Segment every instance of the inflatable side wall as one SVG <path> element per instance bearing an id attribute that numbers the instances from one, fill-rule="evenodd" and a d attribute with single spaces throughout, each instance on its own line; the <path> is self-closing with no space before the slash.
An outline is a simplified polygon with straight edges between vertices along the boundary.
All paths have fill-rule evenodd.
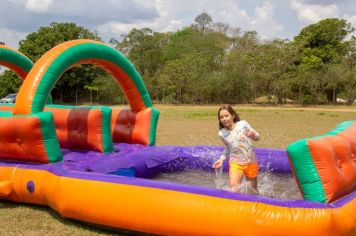
<path id="1" fill-rule="evenodd" d="M 156 127 L 159 115 L 159 111 L 152 107 L 150 107 L 138 112 L 135 112 L 129 109 L 123 109 L 113 108 L 111 121 L 112 129 L 112 137 L 114 142 L 121 143 L 141 144 L 148 145 L 154 145 L 156 137 Z"/>
<path id="2" fill-rule="evenodd" d="M 52 113 L 48 112 L 42 112 L 31 115 L 19 116 L 14 116 L 9 112 L 0 112 L 0 153 L 1 159 L 26 161 L 30 162 L 49 163 L 57 162 L 62 160 L 62 155 L 55 132 Z"/>
<path id="3" fill-rule="evenodd" d="M 56 131 L 60 146 L 63 148 L 71 149 L 90 150 L 99 151 L 105 153 L 109 153 L 113 151 L 113 145 L 111 135 L 111 129 L 110 122 L 112 109 L 100 106 L 83 107 L 63 106 L 57 105 L 50 105 L 45 107 L 45 111 L 53 112 Z"/>
<path id="4" fill-rule="evenodd" d="M 53 114 L 56 133 L 61 148 L 84 150 L 88 150 L 99 151 L 107 154 L 113 150 L 113 145 L 111 135 L 111 128 L 110 124 L 111 116 L 111 109 L 107 107 L 96 106 L 86 107 L 65 106 L 59 105 L 47 105 L 44 110 Z M 12 112 L 14 107 L 13 104 L 0 104 L 0 111 L 8 111 Z"/>
<path id="5" fill-rule="evenodd" d="M 322 136 L 300 140 L 290 144 L 287 148 L 288 155 L 291 162 L 298 182 L 305 199 L 320 202 L 332 202 L 350 193 L 356 189 L 356 121 L 348 121 L 339 124 L 335 129 Z"/>
<path id="6" fill-rule="evenodd" d="M 82 107 L 55 105 L 47 105 L 43 110 L 53 112 L 56 131 L 61 148 L 91 150 L 100 151 L 106 153 L 112 151 L 112 142 L 149 145 L 154 145 L 156 138 L 156 125 L 158 121 L 159 111 L 153 107 L 145 109 L 139 112 L 135 112 L 129 109 L 123 109 L 91 106 L 89 107 Z M 13 104 L 0 104 L 0 111 L 13 111 Z M 101 127 L 110 126 L 106 129 Z"/>

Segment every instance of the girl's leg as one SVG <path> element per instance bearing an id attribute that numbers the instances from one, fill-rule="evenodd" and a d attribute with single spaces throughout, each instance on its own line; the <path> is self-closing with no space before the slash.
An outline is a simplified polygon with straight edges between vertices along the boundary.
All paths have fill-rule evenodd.
<path id="1" fill-rule="evenodd" d="M 256 193 L 257 195 L 258 193 L 257 183 L 258 169 L 259 169 L 257 161 L 253 163 L 249 164 L 247 169 L 245 171 L 246 177 L 249 182 L 249 183 L 253 189 Z"/>
<path id="2" fill-rule="evenodd" d="M 231 171 L 229 172 L 230 178 L 230 187 L 231 191 L 236 192 L 237 192 L 241 183 L 241 181 L 244 175 L 244 173 L 245 172 L 237 170 L 239 171 Z"/>
<path id="3" fill-rule="evenodd" d="M 252 177 L 247 177 L 246 175 L 246 177 L 249 182 L 251 186 L 251 188 L 252 186 L 254 190 L 258 193 L 257 182 L 257 177 L 251 178 Z"/>

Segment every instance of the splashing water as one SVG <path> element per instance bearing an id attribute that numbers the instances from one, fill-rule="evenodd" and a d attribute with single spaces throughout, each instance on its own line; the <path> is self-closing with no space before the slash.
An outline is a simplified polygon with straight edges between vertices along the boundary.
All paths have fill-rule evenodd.
<path id="1" fill-rule="evenodd" d="M 286 200 L 301 200 L 303 199 L 294 177 L 292 173 L 275 173 L 267 171 L 268 172 L 260 172 L 257 178 L 258 192 L 257 194 L 248 181 L 244 178 L 237 192 L 248 194 L 256 194 L 264 196 Z M 154 178 L 156 180 L 186 184 L 226 190 L 230 191 L 229 184 L 229 174 L 223 171 L 221 167 L 213 172 L 209 172 L 200 170 L 191 170 L 187 169 L 183 171 L 175 173 L 162 173 Z"/>
<path id="2" fill-rule="evenodd" d="M 224 185 L 224 179 L 222 177 L 223 172 L 223 168 L 221 167 L 222 168 L 215 169 L 215 173 L 216 177 L 215 182 L 215 187 L 218 189 L 222 189 Z"/>

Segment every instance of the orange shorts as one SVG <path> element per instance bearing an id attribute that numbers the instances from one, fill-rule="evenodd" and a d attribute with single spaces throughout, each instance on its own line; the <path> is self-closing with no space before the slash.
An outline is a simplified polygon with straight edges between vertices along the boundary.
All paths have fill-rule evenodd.
<path id="1" fill-rule="evenodd" d="M 229 171 L 231 172 L 240 171 L 244 173 L 247 177 L 252 178 L 256 178 L 258 174 L 259 166 L 258 168 L 258 163 L 256 162 L 251 163 L 246 165 L 242 165 L 232 162 L 230 162 L 229 165 Z"/>

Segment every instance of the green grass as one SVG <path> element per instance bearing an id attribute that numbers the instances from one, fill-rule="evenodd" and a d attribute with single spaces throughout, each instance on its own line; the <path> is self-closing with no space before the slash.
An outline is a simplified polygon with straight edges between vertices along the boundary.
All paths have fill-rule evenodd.
<path id="1" fill-rule="evenodd" d="M 198 118 L 196 119 L 204 118 L 217 117 L 216 112 L 209 111 L 193 112 L 186 111 L 182 114 L 184 114 L 184 118 L 193 118 L 191 119 Z"/>
<path id="2" fill-rule="evenodd" d="M 234 106 L 241 119 L 246 120 L 261 134 L 261 140 L 254 144 L 258 147 L 275 148 L 285 148 L 290 143 L 302 138 L 320 135 L 325 133 L 334 128 L 337 123 L 347 120 L 356 119 L 356 110 L 353 109 L 334 111 L 340 107 L 321 107 L 313 108 L 289 107 L 285 108 L 277 107 L 258 107 Z M 173 144 L 178 145 L 221 145 L 220 141 L 217 137 L 218 128 L 217 111 L 220 106 L 166 106 L 162 105 L 157 108 L 161 110 L 160 120 L 158 124 L 157 141 L 157 145 L 169 145 Z"/>
<path id="3" fill-rule="evenodd" d="M 241 118 L 248 121 L 261 135 L 261 140 L 255 143 L 256 147 L 275 148 L 284 149 L 290 143 L 299 139 L 323 134 L 335 128 L 336 124 L 346 120 L 356 120 L 356 109 L 353 107 L 340 106 L 314 107 L 313 108 L 296 106 L 282 107 L 275 106 L 271 107 L 243 106 L 234 106 Z M 37 206 L 0 201 L 0 235 L 49 235 L 53 236 L 62 235 L 143 235 L 140 233 L 123 230 L 115 230 L 73 220 L 63 218 L 54 211 L 47 207 Z M 158 105 L 157 108 L 161 110 L 160 118 L 157 129 L 157 145 L 221 145 L 219 138 L 217 137 L 218 129 L 217 111 L 220 106 L 170 106 Z"/>

